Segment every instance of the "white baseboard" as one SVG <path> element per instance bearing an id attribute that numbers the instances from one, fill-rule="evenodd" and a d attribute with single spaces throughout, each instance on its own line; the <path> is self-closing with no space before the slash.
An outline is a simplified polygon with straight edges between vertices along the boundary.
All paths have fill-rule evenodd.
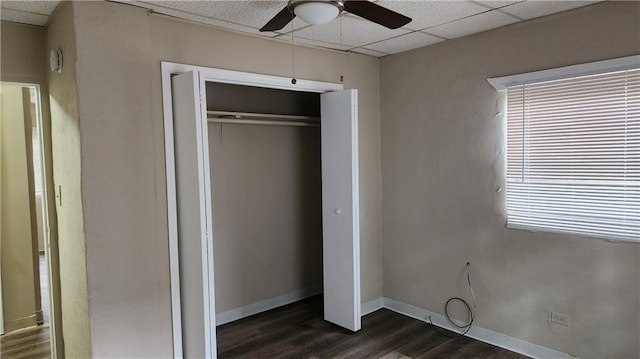
<path id="1" fill-rule="evenodd" d="M 487 343 L 518 353 L 534 358 L 574 359 L 574 356 L 535 344 L 484 328 L 473 326 L 466 335 L 477 340 Z M 431 321 L 435 325 L 445 329 L 452 329 L 448 321 L 443 315 L 389 298 L 383 297 L 367 303 L 363 305 L 363 309 L 371 303 L 375 303 L 382 302 L 380 307 L 382 307 L 419 320 L 424 321 L 431 316 Z M 375 305 L 371 304 L 372 309 Z"/>
<path id="2" fill-rule="evenodd" d="M 382 297 L 380 297 L 368 302 L 362 304 L 361 307 L 361 316 L 364 316 L 371 313 L 383 308 L 384 306 L 384 301 Z"/>
<path id="3" fill-rule="evenodd" d="M 322 293 L 321 285 L 316 285 L 275 297 L 220 313 L 216 314 L 216 325 L 218 326 L 266 311 L 298 301 Z"/>

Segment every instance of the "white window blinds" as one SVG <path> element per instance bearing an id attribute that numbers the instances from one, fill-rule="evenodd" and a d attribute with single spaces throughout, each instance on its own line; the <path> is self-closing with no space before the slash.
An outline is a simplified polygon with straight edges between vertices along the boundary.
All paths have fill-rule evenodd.
<path id="1" fill-rule="evenodd" d="M 585 235 L 604 238 L 640 241 L 640 68 L 566 79 L 514 86 L 507 89 L 507 195 L 508 227 Z"/>

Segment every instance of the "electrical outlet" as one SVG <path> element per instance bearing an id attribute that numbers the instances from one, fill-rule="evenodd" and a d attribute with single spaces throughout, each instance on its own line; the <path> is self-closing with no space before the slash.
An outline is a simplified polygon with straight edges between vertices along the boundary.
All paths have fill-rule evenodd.
<path id="1" fill-rule="evenodd" d="M 565 326 L 570 327 L 570 319 L 569 315 L 552 311 L 550 311 L 549 314 L 549 319 L 551 323 L 553 323 Z"/>

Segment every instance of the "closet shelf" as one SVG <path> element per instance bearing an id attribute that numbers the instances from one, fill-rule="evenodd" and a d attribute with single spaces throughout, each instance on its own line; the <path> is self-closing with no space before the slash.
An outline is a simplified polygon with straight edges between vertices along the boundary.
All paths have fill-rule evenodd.
<path id="1" fill-rule="evenodd" d="M 259 113 L 234 112 L 228 111 L 207 111 L 208 122 L 219 123 L 252 124 L 272 125 L 295 126 L 320 126 L 320 118 L 309 116 L 287 115 Z"/>

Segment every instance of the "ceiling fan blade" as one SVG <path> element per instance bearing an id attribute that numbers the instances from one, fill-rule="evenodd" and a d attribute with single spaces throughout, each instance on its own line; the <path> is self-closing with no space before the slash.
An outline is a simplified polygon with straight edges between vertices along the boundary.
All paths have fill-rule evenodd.
<path id="1" fill-rule="evenodd" d="M 270 31 L 275 31 L 279 30 L 283 28 L 291 21 L 295 18 L 295 14 L 287 7 L 285 7 L 266 24 L 260 29 L 261 32 Z"/>
<path id="2" fill-rule="evenodd" d="M 391 29 L 396 29 L 405 25 L 412 21 L 412 19 L 396 12 L 388 9 L 369 1 L 353 0 L 348 0 L 344 2 L 345 10 L 351 13 Z"/>

